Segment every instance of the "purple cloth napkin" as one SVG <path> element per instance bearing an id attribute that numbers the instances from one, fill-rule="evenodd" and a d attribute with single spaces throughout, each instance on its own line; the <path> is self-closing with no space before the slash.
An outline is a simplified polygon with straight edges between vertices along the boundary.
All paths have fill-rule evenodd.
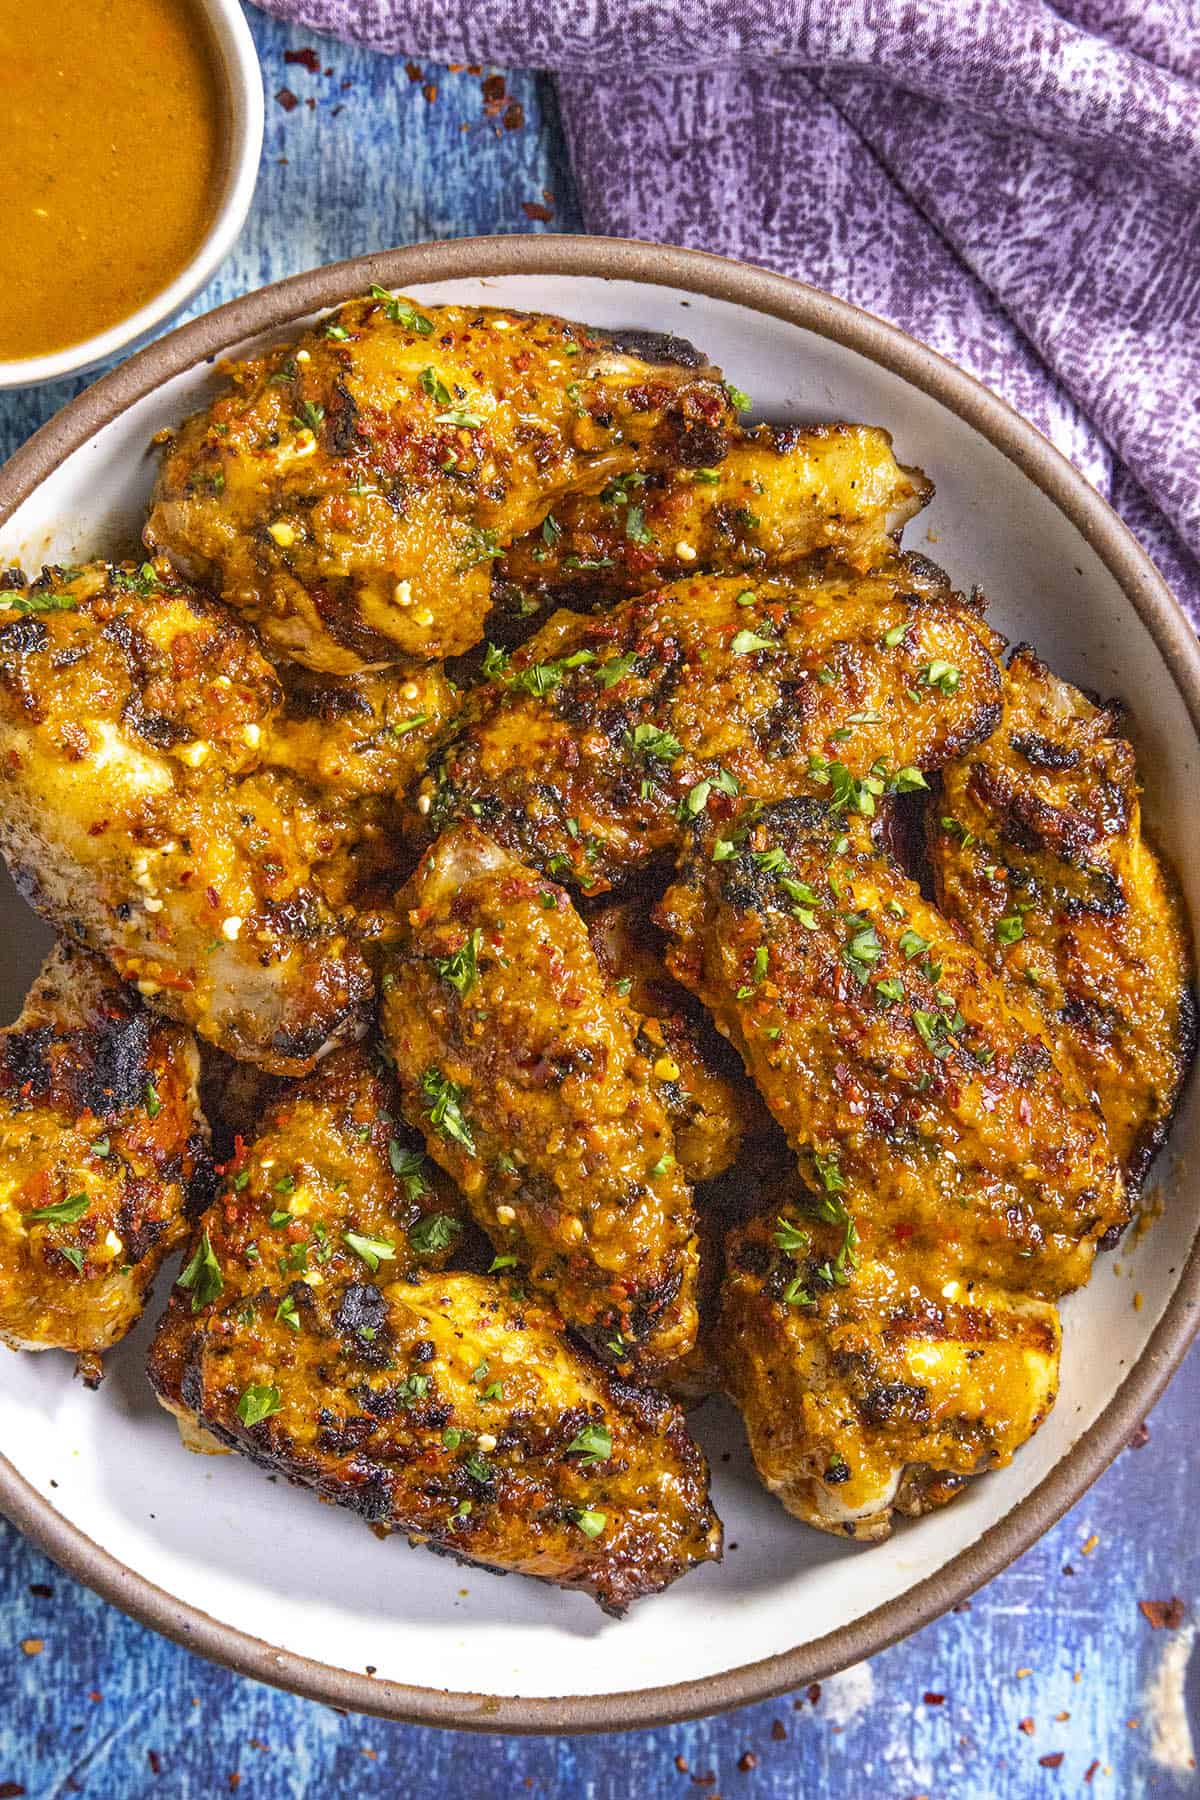
<path id="1" fill-rule="evenodd" d="M 912 0 L 575 0 L 557 8 L 527 0 L 262 0 L 268 10 L 386 52 L 554 70 L 585 221 L 590 230 L 718 250 L 797 276 L 896 322 L 978 376 L 1045 432 L 1125 516 L 1195 620 L 1200 623 L 1200 0 Z"/>

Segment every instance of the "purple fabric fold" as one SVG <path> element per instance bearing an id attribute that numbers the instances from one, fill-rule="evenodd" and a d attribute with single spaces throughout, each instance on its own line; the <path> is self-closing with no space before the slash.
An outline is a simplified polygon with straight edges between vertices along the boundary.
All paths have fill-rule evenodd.
<path id="1" fill-rule="evenodd" d="M 722 251 L 806 279 L 901 325 L 971 371 L 1040 427 L 1113 502 L 1146 545 L 1194 619 L 1200 621 L 1200 15 L 1197 0 L 961 0 L 585 0 L 555 9 L 515 0 L 340 0 L 267 0 L 268 10 L 383 50 L 442 60 L 543 67 L 554 72 L 587 228 Z"/>

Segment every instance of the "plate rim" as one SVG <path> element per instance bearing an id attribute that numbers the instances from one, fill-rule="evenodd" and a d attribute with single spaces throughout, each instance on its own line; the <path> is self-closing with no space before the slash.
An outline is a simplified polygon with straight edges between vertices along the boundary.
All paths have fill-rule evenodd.
<path id="1" fill-rule="evenodd" d="M 373 283 L 399 289 L 433 282 L 510 275 L 574 276 L 666 287 L 733 303 L 806 329 L 857 352 L 938 401 L 979 432 L 1045 494 L 1098 555 L 1150 633 L 1174 681 L 1200 741 L 1200 641 L 1150 558 L 1109 504 L 1040 431 L 965 371 L 896 326 L 817 288 L 734 259 L 642 240 L 539 234 L 440 240 L 370 253 L 310 270 L 246 294 L 164 335 L 74 397 L 0 467 L 0 526 L 66 458 L 124 411 L 175 375 L 218 357 L 231 345 L 363 292 Z M 0 1453 L 0 1512 L 69 1573 L 144 1625 L 236 1672 L 326 1704 L 406 1722 L 485 1732 L 544 1734 L 630 1730 L 696 1718 L 778 1696 L 876 1654 L 948 1610 L 1000 1572 L 1054 1524 L 1115 1459 L 1167 1383 L 1200 1327 L 1200 1234 L 1180 1268 L 1174 1291 L 1140 1357 L 1099 1415 L 1042 1481 L 965 1551 L 902 1594 L 811 1643 L 692 1681 L 607 1695 L 521 1697 L 425 1688 L 341 1669 L 272 1645 L 188 1605 L 124 1564 L 66 1519 Z"/>

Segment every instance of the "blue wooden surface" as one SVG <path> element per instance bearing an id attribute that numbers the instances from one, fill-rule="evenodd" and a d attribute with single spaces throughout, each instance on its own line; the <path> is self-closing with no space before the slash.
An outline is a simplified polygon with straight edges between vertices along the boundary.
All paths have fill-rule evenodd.
<path id="1" fill-rule="evenodd" d="M 1200 1596 L 1200 1553 L 1192 1492 L 1200 1355 L 1195 1352 L 1151 1420 L 1149 1442 L 1124 1452 L 1103 1480 L 1052 1533 L 962 1610 L 825 1686 L 818 1696 L 795 1696 L 689 1726 L 594 1739 L 477 1739 L 339 1715 L 212 1668 L 143 1629 L 74 1584 L 0 1523 L 0 1795 L 209 1796 L 235 1791 L 258 1800 L 321 1795 L 561 1796 L 563 1800 L 741 1800 L 917 1800 L 1019 1800 L 1038 1795 L 1168 1796 L 1199 1791 L 1195 1768 L 1187 1768 L 1187 1712 L 1200 1742 L 1200 1658 L 1189 1668 L 1190 1616 Z M 264 281 L 352 253 L 425 237 L 579 227 L 549 85 L 536 75 L 508 74 L 507 93 L 523 107 L 523 126 L 486 114 L 480 74 L 425 68 L 414 81 L 403 67 L 251 15 L 269 97 L 286 86 L 301 102 L 289 112 L 271 97 L 262 176 L 252 216 L 237 252 L 193 308 L 198 312 Z M 0 454 L 6 454 L 83 383 L 0 399 Z M 1180 1596 L 1189 1613 L 1179 1630 L 1152 1630 L 1137 1603 Z M 284 52 L 316 43 L 322 73 L 284 62 Z M 529 220 L 524 204 L 554 208 L 550 224 Z"/>

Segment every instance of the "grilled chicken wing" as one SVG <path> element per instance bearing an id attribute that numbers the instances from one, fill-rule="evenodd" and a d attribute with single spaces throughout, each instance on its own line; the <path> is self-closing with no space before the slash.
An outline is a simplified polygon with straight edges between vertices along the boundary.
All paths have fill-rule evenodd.
<path id="1" fill-rule="evenodd" d="M 1131 1189 L 1138 1186 L 1164 1136 L 1192 1052 L 1194 1027 L 1190 945 L 1174 885 L 1142 833 L 1136 764 L 1116 705 L 1098 706 L 1050 671 L 1027 645 L 1015 650 L 1006 674 L 1004 723 L 987 742 L 943 771 L 943 792 L 929 813 L 929 846 L 941 910 L 960 923 L 988 965 L 1022 984 L 1030 1002 L 1040 1008 L 1046 1033 L 1071 1057 L 1098 1100 Z"/>
<path id="2" fill-rule="evenodd" d="M 301 337 L 230 369 L 231 389 L 183 426 L 164 459 L 146 539 L 183 571 L 213 586 L 285 656 L 336 674 L 401 660 L 433 660 L 464 651 L 479 639 L 489 603 L 492 562 L 510 541 L 537 527 L 558 500 L 573 492 L 597 492 L 612 478 L 661 463 L 710 466 L 723 455 L 734 414 L 717 372 L 682 341 L 642 335 L 614 338 L 562 320 L 487 308 L 421 307 L 381 292 L 345 306 Z"/>
<path id="3" fill-rule="evenodd" d="M 946 1283 L 941 1290 L 922 1279 L 921 1264 L 884 1236 L 875 1255 L 862 1249 L 846 1285 L 828 1285 L 824 1273 L 840 1254 L 844 1229 L 816 1218 L 801 1199 L 732 1233 L 714 1353 L 729 1393 L 743 1414 L 755 1463 L 765 1483 L 791 1513 L 821 1529 L 864 1540 L 887 1536 L 893 1512 L 920 1514 L 951 1499 L 971 1476 L 1006 1464 L 1048 1415 L 1057 1394 L 1060 1333 L 1055 1305 L 982 1283 Z"/>
<path id="4" fill-rule="evenodd" d="M 154 1342 L 150 1374 L 163 1403 L 190 1427 L 385 1527 L 468 1561 L 585 1590 L 613 1613 L 719 1553 L 720 1529 L 708 1504 L 706 1463 L 670 1401 L 617 1381 L 568 1342 L 556 1313 L 505 1279 L 437 1270 L 464 1230 L 461 1204 L 404 1137 L 394 1083 L 359 1050 L 346 1050 L 276 1105 L 253 1148 L 226 1171 L 225 1188 L 197 1225 L 189 1261 Z"/>
<path id="5" fill-rule="evenodd" d="M 717 1179 L 735 1164 L 745 1136 L 760 1132 L 770 1121 L 738 1062 L 693 998 L 669 973 L 664 963 L 665 941 L 643 901 L 630 900 L 611 903 L 588 920 L 588 932 L 600 967 L 639 1018 L 637 1044 L 657 1077 L 674 1132 L 677 1156 L 686 1179 L 697 1184 Z"/>
<path id="6" fill-rule="evenodd" d="M 280 684 L 250 633 L 222 608 L 196 595 L 159 568 L 94 564 L 82 570 L 47 571 L 34 585 L 0 593 L 0 842 L 20 891 L 52 924 L 101 952 L 159 1008 L 238 1056 L 282 1073 L 302 1073 L 330 1043 L 360 1030 L 372 992 L 367 968 L 315 877 L 323 862 L 350 833 L 350 823 L 310 788 L 263 762 L 263 742 L 274 729 L 281 702 Z"/>
<path id="7" fill-rule="evenodd" d="M 876 427 L 833 423 L 805 427 L 762 426 L 751 435 L 734 437 L 725 458 L 715 467 L 642 471 L 614 479 L 598 494 L 568 496 L 532 534 L 517 541 L 497 564 L 493 588 L 495 607 L 489 629 L 559 604 L 586 610 L 698 572 L 782 570 L 816 552 L 832 552 L 852 568 L 866 572 L 892 556 L 904 524 L 932 498 L 932 485 L 920 471 L 897 464 L 889 433 Z"/>
<path id="8" fill-rule="evenodd" d="M 950 1498 L 967 1476 L 1006 1461 L 1044 1417 L 1055 1395 L 1059 1335 L 1052 1301 L 1087 1278 L 1098 1241 L 1124 1221 L 1128 1206 L 1101 1120 L 1074 1071 L 1043 1042 L 1037 1008 L 1006 988 L 871 840 L 866 822 L 801 799 L 748 811 L 730 833 L 696 843 L 661 910 L 677 937 L 668 965 L 705 1000 L 737 1047 L 799 1158 L 809 1191 L 732 1237 L 716 1345 L 727 1387 L 745 1412 L 753 1453 L 765 1481 L 799 1517 L 828 1529 L 883 1536 L 894 1510 L 922 1510 Z"/>
<path id="9" fill-rule="evenodd" d="M 837 569 L 809 571 L 747 587 L 744 577 L 696 578 L 629 602 L 598 618 L 559 613 L 503 666 L 491 658 L 492 687 L 473 696 L 470 722 L 420 786 L 417 804 L 434 830 L 456 815 L 473 817 L 524 860 L 593 894 L 604 891 L 656 854 L 676 847 L 695 815 L 720 816 L 738 791 L 762 798 L 903 785 L 978 741 L 998 723 L 1001 680 L 981 618 L 919 565 L 905 561 L 868 577 Z"/>
<path id="10" fill-rule="evenodd" d="M 497 1247 L 528 1266 L 531 1281 L 602 1355 L 648 1376 L 685 1353 L 694 1341 L 696 1250 L 691 1194 L 678 1165 L 670 1123 L 649 1059 L 637 1050 L 638 1019 L 601 973 L 583 924 L 562 890 L 523 866 L 472 826 L 459 826 L 441 836 L 396 902 L 402 933 L 384 963 L 382 1023 L 411 1122 L 423 1128 L 430 1152 L 463 1188 L 477 1219 Z"/>
<path id="11" fill-rule="evenodd" d="M 156 1018 L 95 956 L 62 942 L 49 955 L 16 1023 L 0 1033 L 0 1340 L 16 1348 L 73 1350 L 87 1379 L 99 1379 L 99 1356 L 122 1338 L 138 1319 L 156 1271 L 184 1234 L 187 1206 L 203 1199 L 210 1162 L 197 1096 L 198 1058 L 191 1032 Z"/>
<path id="12" fill-rule="evenodd" d="M 801 799 L 746 814 L 741 828 L 696 845 L 661 908 L 675 939 L 667 961 L 675 975 L 703 999 L 738 1050 L 819 1193 L 843 1192 L 857 1227 L 896 1237 L 929 1280 L 983 1281 L 1051 1299 L 1086 1282 L 1097 1243 L 1127 1218 L 1128 1202 L 1101 1118 L 1071 1064 L 1046 1043 L 1037 1007 L 1002 984 L 890 859 L 873 848 L 864 821 Z"/>

